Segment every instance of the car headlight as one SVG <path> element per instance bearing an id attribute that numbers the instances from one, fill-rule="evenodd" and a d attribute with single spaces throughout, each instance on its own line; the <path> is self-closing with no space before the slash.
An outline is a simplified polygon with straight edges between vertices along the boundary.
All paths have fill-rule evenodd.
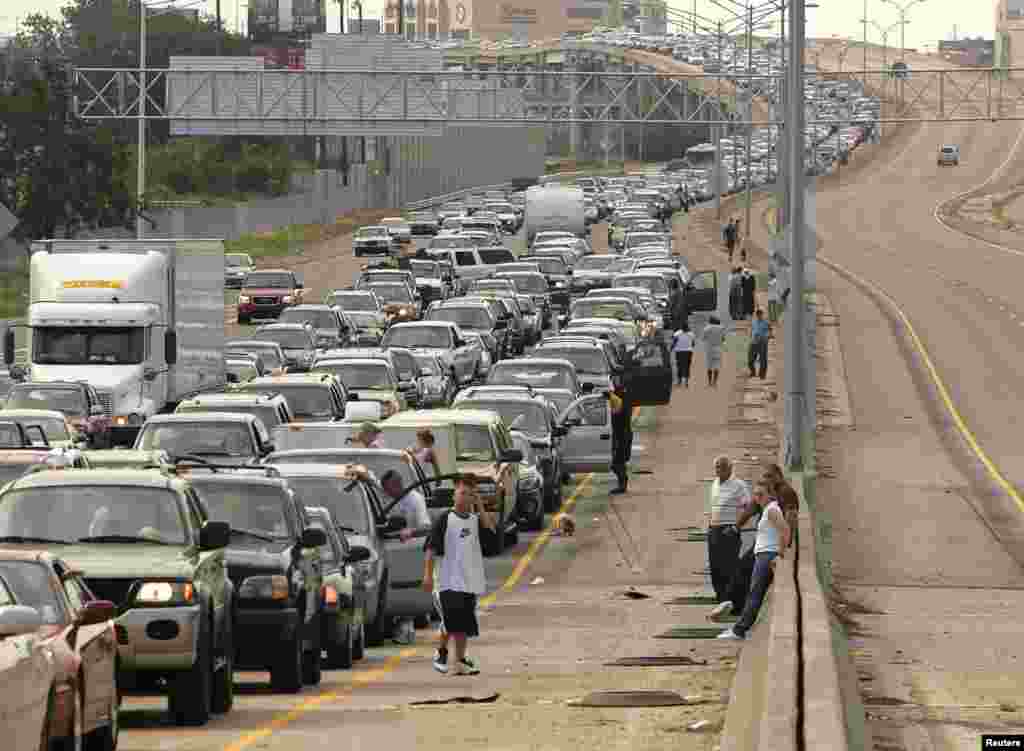
<path id="1" fill-rule="evenodd" d="M 138 427 L 142 425 L 145 421 L 143 417 L 137 413 L 132 413 L 126 416 L 124 415 L 119 415 L 114 417 L 113 421 L 116 426 L 123 427 L 127 426 Z"/>
<path id="2" fill-rule="evenodd" d="M 142 582 L 137 588 L 131 600 L 134 604 L 145 605 L 187 605 L 195 602 L 195 591 L 192 582 L 175 582 L 157 581 L 155 582 Z"/>
<path id="3" fill-rule="evenodd" d="M 292 303 L 294 299 L 294 295 L 285 295 L 283 298 L 283 303 L 288 304 Z"/>
<path id="4" fill-rule="evenodd" d="M 274 600 L 287 600 L 289 596 L 289 586 L 288 577 L 281 575 L 272 575 L 270 576 L 255 576 L 247 578 L 243 581 L 238 593 L 239 597 L 245 599 Z"/>
<path id="5" fill-rule="evenodd" d="M 239 303 L 243 303 L 243 304 L 252 302 L 250 296 L 246 295 L 239 295 L 238 300 Z"/>

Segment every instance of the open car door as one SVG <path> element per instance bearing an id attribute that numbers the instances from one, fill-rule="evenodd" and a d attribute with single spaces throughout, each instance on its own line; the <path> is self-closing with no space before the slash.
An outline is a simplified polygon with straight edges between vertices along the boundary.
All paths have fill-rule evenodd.
<path id="1" fill-rule="evenodd" d="M 627 392 L 635 406 L 669 404 L 671 397 L 673 376 L 669 349 L 663 339 L 643 339 L 632 352 L 626 374 Z"/>
<path id="2" fill-rule="evenodd" d="M 607 397 L 603 394 L 585 396 L 574 401 L 560 414 L 559 422 L 569 428 L 567 433 L 561 440 L 560 449 L 563 470 L 571 474 L 610 471 L 612 444 L 611 410 Z"/>
<path id="3" fill-rule="evenodd" d="M 686 308 L 690 313 L 697 312 L 715 312 L 718 307 L 718 275 L 714 270 L 694 272 L 684 290 Z"/>

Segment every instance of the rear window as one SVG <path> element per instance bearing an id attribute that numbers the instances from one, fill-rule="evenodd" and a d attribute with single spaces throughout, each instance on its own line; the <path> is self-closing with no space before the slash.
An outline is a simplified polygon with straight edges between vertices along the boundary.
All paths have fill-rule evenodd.
<path id="1" fill-rule="evenodd" d="M 476 261 L 473 252 L 463 251 L 461 252 L 456 252 L 455 255 L 457 265 L 464 266 L 476 265 Z"/>
<path id="2" fill-rule="evenodd" d="M 516 261 L 512 251 L 502 248 L 496 249 L 482 249 L 478 251 L 481 259 L 484 264 L 496 264 Z"/>

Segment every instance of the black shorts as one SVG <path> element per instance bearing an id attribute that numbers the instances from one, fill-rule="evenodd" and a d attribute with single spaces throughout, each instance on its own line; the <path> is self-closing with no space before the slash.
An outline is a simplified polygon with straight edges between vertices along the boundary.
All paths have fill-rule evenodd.
<path id="1" fill-rule="evenodd" d="M 476 637 L 480 634 L 476 614 L 477 596 L 473 594 L 449 590 L 444 590 L 439 593 L 439 607 L 443 630 L 449 634 L 464 634 L 468 637 Z"/>

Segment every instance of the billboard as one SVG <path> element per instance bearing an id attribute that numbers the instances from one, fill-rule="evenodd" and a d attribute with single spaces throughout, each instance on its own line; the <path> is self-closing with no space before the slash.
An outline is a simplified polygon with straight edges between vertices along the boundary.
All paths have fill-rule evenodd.
<path id="1" fill-rule="evenodd" d="M 279 0 L 249 0 L 248 13 L 248 22 L 247 27 L 250 38 L 255 39 L 267 38 L 278 33 Z"/>
<path id="2" fill-rule="evenodd" d="M 315 33 L 324 33 L 326 29 L 326 13 L 325 0 L 249 0 L 249 38 L 258 41 L 268 41 L 275 37 L 306 38 Z"/>

